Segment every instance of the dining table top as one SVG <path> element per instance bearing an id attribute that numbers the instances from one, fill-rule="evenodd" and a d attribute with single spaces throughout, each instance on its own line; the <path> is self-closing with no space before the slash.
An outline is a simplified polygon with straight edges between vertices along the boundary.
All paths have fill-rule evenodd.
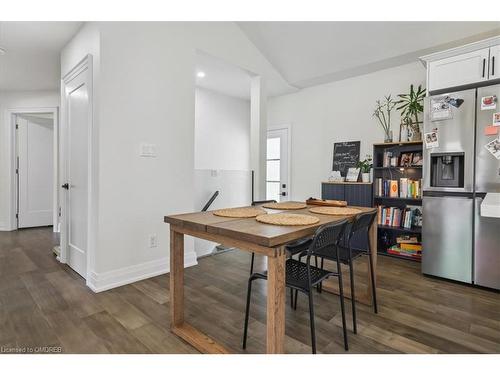
<path id="1" fill-rule="evenodd" d="M 193 232 L 198 232 L 205 233 L 232 238 L 236 240 L 243 241 L 266 247 L 277 247 L 282 246 L 288 243 L 314 234 L 318 227 L 325 224 L 337 222 L 346 219 L 350 220 L 360 213 L 374 211 L 375 209 L 371 207 L 367 207 L 349 206 L 349 208 L 356 208 L 360 210 L 359 213 L 348 215 L 329 215 L 310 212 L 309 209 L 316 206 L 308 205 L 306 208 L 294 210 L 284 210 L 270 209 L 259 206 L 268 213 L 278 213 L 282 212 L 296 214 L 310 215 L 318 218 L 319 222 L 309 225 L 299 225 L 295 226 L 285 225 L 275 225 L 258 222 L 255 218 L 237 218 L 223 217 L 214 215 L 213 211 L 197 212 L 164 216 L 164 221 L 173 226 Z"/>

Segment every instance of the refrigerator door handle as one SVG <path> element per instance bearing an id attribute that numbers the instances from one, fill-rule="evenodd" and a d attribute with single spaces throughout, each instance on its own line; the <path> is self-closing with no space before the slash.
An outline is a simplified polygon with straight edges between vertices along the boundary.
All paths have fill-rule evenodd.
<path id="1" fill-rule="evenodd" d="M 486 60 L 487 59 L 483 58 L 482 73 L 482 78 L 486 77 L 485 76 L 485 72 Z"/>

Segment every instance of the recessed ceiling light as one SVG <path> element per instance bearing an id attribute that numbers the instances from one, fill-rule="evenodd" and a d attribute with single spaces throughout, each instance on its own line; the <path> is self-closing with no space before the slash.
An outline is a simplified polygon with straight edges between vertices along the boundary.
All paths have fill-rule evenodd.
<path id="1" fill-rule="evenodd" d="M 206 74 L 204 73 L 206 72 L 200 71 L 198 72 L 197 73 L 197 77 L 200 78 L 204 78 Z"/>
<path id="2" fill-rule="evenodd" d="M 0 47 L 0 55 L 5 55 L 6 54 L 6 50 L 4 48 Z"/>

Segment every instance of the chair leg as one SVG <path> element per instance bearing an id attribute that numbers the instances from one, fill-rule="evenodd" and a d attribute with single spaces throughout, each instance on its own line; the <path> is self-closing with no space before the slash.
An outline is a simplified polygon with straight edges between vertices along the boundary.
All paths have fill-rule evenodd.
<path id="1" fill-rule="evenodd" d="M 352 313 L 353 329 L 353 334 L 357 334 L 356 310 L 355 294 L 354 277 L 354 270 L 352 258 L 349 261 L 350 276 L 351 292 Z"/>
<path id="2" fill-rule="evenodd" d="M 292 310 L 294 306 L 294 289 L 292 288 L 290 288 L 290 293 L 291 305 Z"/>
<path id="3" fill-rule="evenodd" d="M 344 347 L 347 352 L 348 350 L 347 331 L 346 327 L 345 310 L 344 301 L 343 286 L 342 275 L 341 266 L 339 260 L 339 256 L 337 256 L 337 269 L 339 284 L 339 294 L 341 306 L 342 322 L 343 327 Z"/>
<path id="4" fill-rule="evenodd" d="M 252 252 L 251 259 L 250 274 L 251 275 L 253 274 L 254 262 L 255 257 L 255 253 Z"/>
<path id="5" fill-rule="evenodd" d="M 372 294 L 374 313 L 377 314 L 378 312 L 377 300 L 376 295 L 376 287 L 375 282 L 374 271 L 370 253 L 369 251 L 368 255 L 369 259 L 370 273 L 372 288 Z"/>
<path id="6" fill-rule="evenodd" d="M 324 258 L 321 258 L 321 260 L 320 267 L 322 271 L 324 268 Z M 319 288 L 318 292 L 321 293 L 322 291 L 322 283 L 323 282 L 319 283 Z"/>
<path id="7" fill-rule="evenodd" d="M 244 328 L 243 343 L 242 345 L 243 349 L 246 349 L 247 334 L 249 317 L 249 312 L 251 297 L 251 291 L 253 279 L 251 278 L 250 278 L 248 283 L 247 296 L 246 306 L 245 317 Z"/>
<path id="8" fill-rule="evenodd" d="M 294 304 L 293 309 L 296 310 L 297 310 L 298 293 L 298 292 L 297 288 L 295 291 Z"/>
<path id="9" fill-rule="evenodd" d="M 315 267 L 318 268 L 318 258 L 319 257 L 315 256 Z M 320 284 L 318 284 L 317 286 L 316 284 L 316 288 L 319 294 L 321 291 Z"/>
<path id="10" fill-rule="evenodd" d="M 315 331 L 314 312 L 314 308 L 312 288 L 310 288 L 308 296 L 309 298 L 309 305 L 310 319 L 311 339 L 312 353 L 316 355 L 316 342 Z"/>

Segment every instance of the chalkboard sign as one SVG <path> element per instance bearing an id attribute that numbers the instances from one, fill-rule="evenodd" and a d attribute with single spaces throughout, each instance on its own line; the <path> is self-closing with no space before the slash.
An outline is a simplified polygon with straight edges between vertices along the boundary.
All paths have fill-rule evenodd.
<path id="1" fill-rule="evenodd" d="M 352 141 L 348 142 L 344 142 L 334 143 L 333 160 L 332 171 L 340 171 L 342 176 L 346 176 L 348 168 L 355 167 L 359 161 L 360 153 L 360 141 Z"/>

